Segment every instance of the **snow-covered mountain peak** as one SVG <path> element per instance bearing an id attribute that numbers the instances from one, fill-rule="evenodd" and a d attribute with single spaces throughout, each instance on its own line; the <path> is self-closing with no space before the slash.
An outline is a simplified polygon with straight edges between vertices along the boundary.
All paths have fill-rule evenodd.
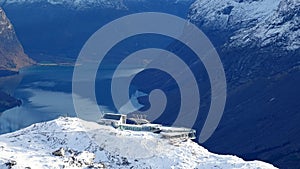
<path id="1" fill-rule="evenodd" d="M 15 168 L 23 168 L 27 167 L 34 168 L 84 168 L 88 167 L 95 168 L 188 168 L 245 168 L 276 168 L 266 163 L 257 161 L 246 162 L 237 157 L 228 155 L 219 155 L 208 152 L 207 150 L 190 140 L 186 141 L 162 139 L 159 134 L 144 132 L 122 131 L 108 126 L 104 126 L 74 118 L 58 118 L 60 119 L 44 123 L 35 124 L 29 127 L 16 132 L 0 136 L 0 168 L 8 168 L 9 165 Z"/>

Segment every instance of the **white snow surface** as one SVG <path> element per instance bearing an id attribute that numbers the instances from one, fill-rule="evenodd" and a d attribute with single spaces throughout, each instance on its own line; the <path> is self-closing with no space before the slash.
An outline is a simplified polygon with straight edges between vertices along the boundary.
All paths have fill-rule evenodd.
<path id="1" fill-rule="evenodd" d="M 247 162 L 235 156 L 214 154 L 190 140 L 186 141 L 175 140 L 171 140 L 160 138 L 160 135 L 146 132 L 123 131 L 107 126 L 98 125 L 97 123 L 84 121 L 77 118 L 70 118 L 61 118 L 48 122 L 35 124 L 27 128 L 8 134 L 0 135 L 0 168 L 5 169 L 9 167 L 4 164 L 13 159 L 17 164 L 12 168 L 16 169 L 28 167 L 32 169 L 53 168 L 84 168 L 100 166 L 104 164 L 106 168 L 131 168 L 135 169 L 144 168 L 171 168 L 175 169 L 184 168 L 184 169 L 193 168 L 209 169 L 214 168 L 235 169 L 233 168 L 254 169 L 270 169 L 275 167 L 269 164 L 259 161 L 253 161 Z M 68 150 L 64 156 L 55 156 L 51 153 L 61 148 Z M 72 158 L 82 162 L 80 167 L 71 163 Z M 72 152 L 77 152 L 75 156 L 71 156 Z"/>
<path id="2" fill-rule="evenodd" d="M 253 27 L 249 29 L 242 29 L 237 32 L 235 36 L 231 37 L 231 46 L 240 46 L 251 45 L 251 43 L 257 43 L 261 47 L 269 46 L 275 43 L 279 46 L 282 46 L 288 50 L 296 50 L 300 48 L 300 0 L 282 0 L 276 10 L 269 15 L 264 21 L 259 23 Z"/>
<path id="3" fill-rule="evenodd" d="M 204 20 L 203 26 L 214 27 L 220 29 L 238 29 L 243 27 L 247 27 L 251 24 L 255 24 L 256 22 L 260 22 L 264 20 L 268 16 L 272 14 L 277 8 L 281 0 L 262 0 L 254 1 L 248 0 L 250 1 L 244 0 L 243 2 L 239 2 L 239 0 L 196 0 L 191 7 L 191 12 L 189 18 L 196 21 L 199 20 Z M 230 12 L 223 12 L 227 8 L 232 8 Z"/>
<path id="4" fill-rule="evenodd" d="M 300 31 L 299 27 L 300 21 L 300 0 L 196 0 L 192 5 L 190 9 L 189 19 L 194 22 L 200 25 L 201 28 L 212 30 L 234 32 L 230 38 L 227 46 L 237 47 L 252 46 L 264 47 L 275 44 L 288 50 L 296 50 L 300 48 Z"/>

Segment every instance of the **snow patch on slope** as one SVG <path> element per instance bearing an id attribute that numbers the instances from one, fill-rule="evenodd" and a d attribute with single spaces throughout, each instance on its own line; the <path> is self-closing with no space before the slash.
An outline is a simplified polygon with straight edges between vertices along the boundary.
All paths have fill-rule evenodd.
<path id="1" fill-rule="evenodd" d="M 300 48 L 300 31 L 299 27 L 300 21 L 300 0 L 228 0 L 224 1 L 218 0 L 197 0 L 192 4 L 189 15 L 189 19 L 200 27 L 206 30 L 224 32 L 229 32 L 228 42 L 225 46 L 234 47 L 244 47 L 248 46 L 261 48 L 273 45 L 276 47 L 281 47 L 288 50 L 296 50 Z"/>
<path id="2" fill-rule="evenodd" d="M 5 163 L 14 159 L 17 163 L 14 168 L 36 167 L 37 168 L 85 168 L 90 166 L 84 163 L 80 166 L 75 166 L 70 163 L 74 158 L 84 160 L 89 160 L 93 159 L 95 164 L 103 164 L 108 168 L 189 168 L 199 168 L 203 169 L 218 168 L 242 168 L 246 169 L 257 168 L 276 168 L 271 165 L 263 162 L 257 161 L 246 162 L 237 157 L 228 155 L 219 155 L 208 152 L 206 149 L 191 141 L 169 140 L 160 138 L 160 135 L 144 132 L 121 131 L 108 126 L 102 126 L 95 123 L 83 121 L 76 118 L 60 118 L 56 120 L 44 123 L 35 124 L 22 130 L 12 133 L 0 136 L 0 168 L 7 168 Z M 51 153 L 62 147 L 67 150 L 78 152 L 76 156 L 64 155 L 66 156 L 55 156 Z"/>
<path id="3" fill-rule="evenodd" d="M 281 46 L 289 50 L 296 50 L 300 48 L 300 0 L 285 0 L 281 1 L 276 11 L 266 18 L 266 20 L 257 24 L 257 25 L 250 29 L 243 29 L 237 32 L 235 36 L 231 37 L 231 46 L 245 46 L 253 44 L 254 42 L 260 46 L 258 47 L 265 47 L 276 43 L 277 46 Z"/>
<path id="4" fill-rule="evenodd" d="M 248 27 L 252 25 L 262 21 L 274 11 L 277 7 L 280 1 L 281 0 L 260 0 L 256 1 L 228 0 L 223 1 L 219 0 L 197 0 L 192 5 L 190 10 L 190 14 L 189 16 L 190 20 L 195 21 L 201 25 L 199 26 L 227 30 L 235 29 L 239 29 L 243 27 Z"/>

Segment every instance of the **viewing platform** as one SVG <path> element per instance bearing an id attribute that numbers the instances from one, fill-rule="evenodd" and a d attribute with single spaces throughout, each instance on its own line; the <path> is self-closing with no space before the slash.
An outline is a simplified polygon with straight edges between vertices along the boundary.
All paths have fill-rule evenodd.
<path id="1" fill-rule="evenodd" d="M 98 123 L 104 125 L 110 125 L 121 130 L 142 131 L 151 132 L 159 134 L 164 138 L 169 139 L 176 138 L 191 139 L 195 139 L 196 137 L 196 130 L 190 128 L 178 127 L 170 127 L 164 126 L 160 124 L 153 124 L 144 118 L 127 118 L 127 115 L 122 114 L 106 113 Z"/>

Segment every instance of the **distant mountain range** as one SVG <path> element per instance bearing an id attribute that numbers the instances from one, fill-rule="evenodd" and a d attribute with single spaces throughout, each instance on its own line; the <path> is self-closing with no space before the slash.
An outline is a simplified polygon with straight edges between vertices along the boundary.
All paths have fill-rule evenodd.
<path id="1" fill-rule="evenodd" d="M 186 18 L 190 6 L 194 0 L 69 0 L 56 1 L 54 0 L 13 0 L 11 1 L 6 1 L 2 6 L 6 12 L 14 26 L 19 36 L 21 42 L 24 47 L 26 53 L 36 60 L 46 62 L 74 62 L 84 44 L 91 35 L 107 23 L 113 20 L 126 15 L 138 12 L 164 12 L 176 15 L 181 17 Z"/>
<path id="2" fill-rule="evenodd" d="M 124 9 L 128 9 L 128 3 L 139 3 L 141 4 L 149 2 L 149 0 L 99 0 L 50 0 L 11 0 L 3 2 L 6 4 L 17 4 L 19 5 L 24 4 L 28 4 L 41 3 L 55 5 L 59 5 L 77 10 L 85 10 L 91 8 L 105 8 Z M 157 0 L 153 0 L 153 3 L 163 3 L 161 2 L 168 3 L 189 3 L 193 1 L 191 0 L 167 0 L 163 1 Z"/>
<path id="3" fill-rule="evenodd" d="M 41 3 L 55 5 L 59 5 L 64 6 L 69 8 L 78 10 L 82 10 L 90 8 L 95 8 L 99 7 L 103 8 L 107 8 L 122 9 L 127 7 L 123 4 L 123 3 L 124 0 L 81 0 L 38 0 L 10 0 L 5 2 L 7 4 L 28 4 Z"/>
<path id="4" fill-rule="evenodd" d="M 9 71 L 17 71 L 21 68 L 27 66 L 28 66 L 34 63 L 34 61 L 29 58 L 24 52 L 23 48 L 18 39 L 14 30 L 13 26 L 9 20 L 6 16 L 2 8 L 0 8 L 0 64 L 0 75 L 11 74 Z"/>

